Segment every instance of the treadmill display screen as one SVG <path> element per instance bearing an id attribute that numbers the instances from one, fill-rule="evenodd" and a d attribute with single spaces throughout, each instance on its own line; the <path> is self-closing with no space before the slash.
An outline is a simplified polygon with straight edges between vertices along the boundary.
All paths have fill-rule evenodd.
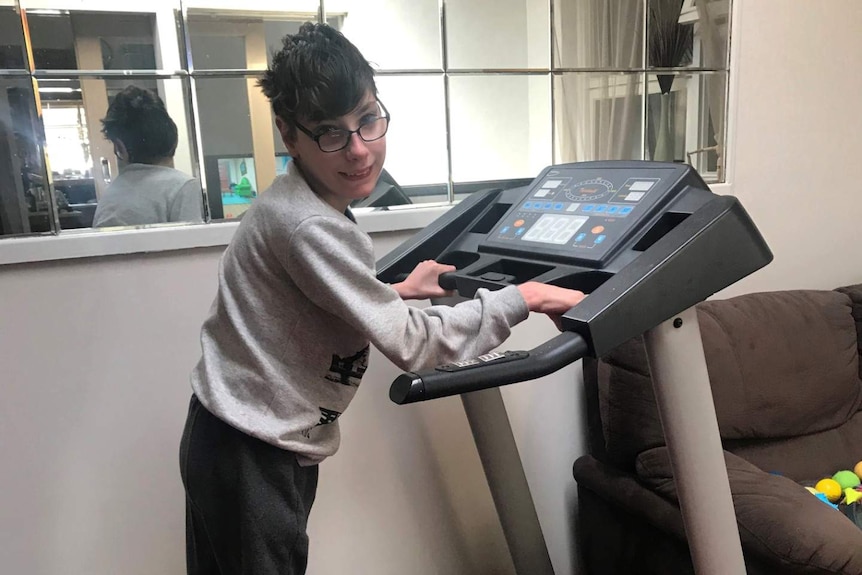
<path id="1" fill-rule="evenodd" d="M 583 225 L 588 221 L 588 217 L 551 214 L 543 214 L 536 222 L 523 236 L 523 241 L 529 241 L 543 243 L 562 245 L 566 244 Z"/>

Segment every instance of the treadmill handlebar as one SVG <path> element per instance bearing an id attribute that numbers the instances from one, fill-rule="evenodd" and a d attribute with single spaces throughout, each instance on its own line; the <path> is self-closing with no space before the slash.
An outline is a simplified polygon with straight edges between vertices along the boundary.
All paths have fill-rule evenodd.
<path id="1" fill-rule="evenodd" d="M 400 405 L 466 393 L 538 378 L 554 372 L 584 357 L 589 349 L 583 337 L 574 332 L 564 332 L 530 351 L 511 351 L 503 353 L 490 353 L 473 359 L 440 366 L 420 373 L 410 372 L 399 375 L 391 385 L 389 395 L 393 402 Z"/>
<path id="2" fill-rule="evenodd" d="M 442 288 L 446 290 L 457 290 L 456 272 L 446 272 L 438 275 L 438 285 Z"/>

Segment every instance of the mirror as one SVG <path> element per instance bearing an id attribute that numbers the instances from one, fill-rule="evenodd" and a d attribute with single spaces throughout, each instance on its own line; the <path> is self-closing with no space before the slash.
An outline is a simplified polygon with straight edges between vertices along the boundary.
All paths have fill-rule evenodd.
<path id="1" fill-rule="evenodd" d="M 692 163 L 709 182 L 722 180 L 730 0 L 503 0 L 491 11 L 479 0 L 246 0 L 240 9 L 230 0 L 153 0 L 145 5 L 88 0 L 0 0 L 0 235 L 67 233 L 80 229 L 237 220 L 291 161 L 275 128 L 269 105 L 256 84 L 286 34 L 295 32 L 304 21 L 323 19 L 353 42 L 377 70 L 378 93 L 391 113 L 385 170 L 372 196 L 354 205 L 358 210 L 456 201 L 479 189 L 524 185 L 549 163 L 609 158 L 659 159 Z M 160 166 L 184 174 L 176 182 L 185 207 L 192 196 L 199 201 L 199 210 L 183 209 L 174 217 L 167 208 L 149 220 L 102 220 L 97 212 L 108 207 L 130 163 L 127 146 L 105 136 L 103 122 L 117 96 L 132 86 L 147 91 L 176 128 L 176 147 Z M 669 29 L 686 33 L 685 53 L 681 58 L 663 59 L 656 40 L 665 37 Z M 149 183 L 135 201 L 151 201 L 164 186 Z"/>
<path id="2" fill-rule="evenodd" d="M 326 0 L 325 5 L 329 23 L 339 29 L 362 53 L 377 70 L 405 70 L 442 71 L 440 6 L 438 0 Z"/>
<path id="3" fill-rule="evenodd" d="M 257 86 L 258 76 L 221 77 L 207 76 L 194 78 L 195 96 L 200 122 L 201 152 L 210 213 L 213 220 L 232 219 L 240 217 L 258 194 L 268 186 L 276 176 L 286 172 L 289 157 L 274 126 L 268 101 Z"/>
<path id="4" fill-rule="evenodd" d="M 27 11 L 27 24 L 32 46 L 34 66 L 36 70 L 153 70 L 157 68 L 154 13 L 72 11 L 66 10 L 37 10 Z"/>
<path id="5" fill-rule="evenodd" d="M 61 229 L 98 228 L 204 221 L 202 185 L 196 176 L 196 165 L 192 160 L 188 116 L 188 82 L 186 78 L 80 76 L 71 78 L 38 77 L 37 84 L 47 152 Z"/>
<path id="6" fill-rule="evenodd" d="M 10 70 L 24 70 L 27 66 L 22 23 L 19 12 L 12 0 L 0 0 L 0 68 Z"/>
<path id="7" fill-rule="evenodd" d="M 454 77 L 450 79 L 452 130 L 452 166 L 454 179 L 462 182 L 533 177 L 551 162 L 551 89 L 547 75 L 471 75 Z"/>
<path id="8" fill-rule="evenodd" d="M 27 76 L 0 77 L 0 235 L 12 235 L 29 234 L 50 231 L 53 219 L 52 206 L 40 140 L 36 139 L 38 120 L 32 80 Z"/>
<path id="9" fill-rule="evenodd" d="M 448 64 L 451 69 L 493 70 L 498 69 L 520 70 L 532 68 L 547 70 L 551 64 L 549 14 L 550 3 L 526 0 L 497 0 L 492 11 L 482 2 L 450 2 L 446 3 Z M 478 33 L 479 25 L 483 30 Z"/>

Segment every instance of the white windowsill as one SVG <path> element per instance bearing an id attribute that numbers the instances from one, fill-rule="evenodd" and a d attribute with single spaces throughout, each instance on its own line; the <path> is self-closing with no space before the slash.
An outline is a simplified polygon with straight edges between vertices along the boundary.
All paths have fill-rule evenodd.
<path id="1" fill-rule="evenodd" d="M 185 225 L 114 230 L 74 230 L 52 235 L 0 239 L 0 265 L 14 264 L 152 252 L 159 252 L 222 246 L 228 245 L 238 225 L 238 221 L 207 224 Z M 356 219 L 361 229 L 368 234 L 423 229 L 452 206 L 445 204 L 436 204 L 428 207 L 397 208 L 383 211 L 369 211 L 357 210 Z"/>
<path id="2" fill-rule="evenodd" d="M 159 252 L 223 246 L 229 244 L 239 222 L 223 222 L 221 223 L 114 230 L 94 230 L 68 231 L 55 236 L 34 236 L 18 238 L 0 238 L 0 265 L 153 252 Z M 398 207 L 387 210 L 357 210 L 356 219 L 361 229 L 369 234 L 422 229 L 451 208 L 450 204 L 435 204 L 424 207 L 415 205 Z M 727 182 L 708 186 L 715 193 L 721 195 L 733 195 L 733 186 Z"/>

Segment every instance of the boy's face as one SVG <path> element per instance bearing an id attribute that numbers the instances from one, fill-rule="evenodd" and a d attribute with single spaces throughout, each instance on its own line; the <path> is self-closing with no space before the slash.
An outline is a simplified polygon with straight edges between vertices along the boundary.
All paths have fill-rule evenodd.
<path id="1" fill-rule="evenodd" d="M 333 207 L 343 212 L 352 201 L 367 197 L 375 187 L 385 159 L 386 149 L 385 137 L 369 142 L 362 140 L 357 133 L 351 134 L 346 148 L 333 152 L 323 152 L 316 141 L 299 128 L 291 139 L 286 124 L 278 117 L 276 121 L 284 143 L 293 159 L 299 166 L 312 190 Z M 375 96 L 369 93 L 352 112 L 338 118 L 316 122 L 300 118 L 298 122 L 315 136 L 323 133 L 330 129 L 357 130 L 361 124 L 382 114 Z"/>

